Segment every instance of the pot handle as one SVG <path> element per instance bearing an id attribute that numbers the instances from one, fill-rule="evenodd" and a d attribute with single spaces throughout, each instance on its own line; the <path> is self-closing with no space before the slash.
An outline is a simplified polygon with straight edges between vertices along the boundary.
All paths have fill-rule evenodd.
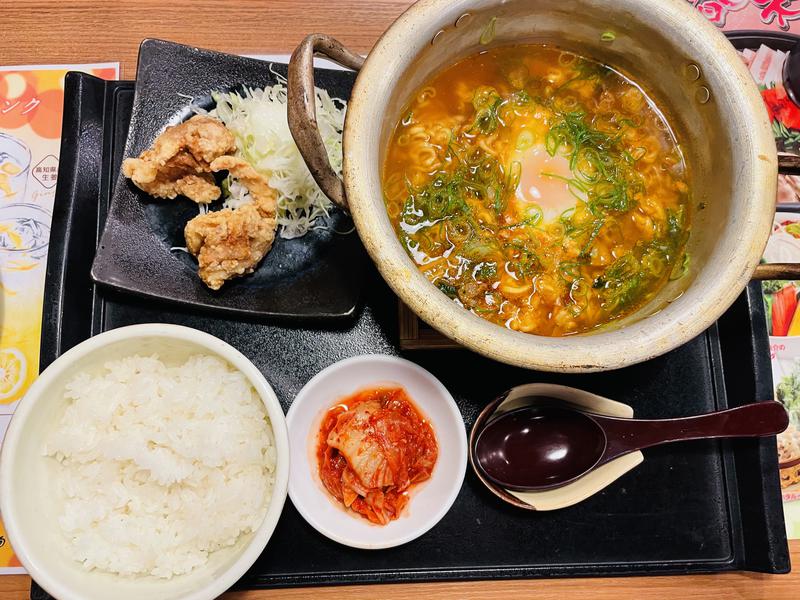
<path id="1" fill-rule="evenodd" d="M 757 265 L 752 277 L 753 280 L 800 280 L 800 263 L 766 263 Z M 788 175 L 800 175 L 800 155 L 788 153 L 778 152 L 778 168 L 779 174 Z"/>
<path id="2" fill-rule="evenodd" d="M 346 211 L 348 207 L 343 181 L 331 166 L 318 126 L 316 115 L 313 57 L 316 52 L 344 66 L 357 71 L 363 66 L 364 58 L 346 48 L 334 38 L 324 34 L 310 34 L 300 44 L 293 53 L 289 62 L 287 84 L 287 115 L 289 128 L 294 140 L 314 179 L 324 194 Z"/>

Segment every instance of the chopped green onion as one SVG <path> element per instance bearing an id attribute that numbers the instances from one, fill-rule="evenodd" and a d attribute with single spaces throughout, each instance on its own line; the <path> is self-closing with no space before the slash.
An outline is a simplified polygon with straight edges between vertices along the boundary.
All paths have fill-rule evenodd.
<path id="1" fill-rule="evenodd" d="M 529 130 L 523 129 L 520 133 L 517 139 L 516 145 L 516 149 L 522 151 L 526 150 L 530 148 L 534 145 L 534 136 Z"/>
<path id="2" fill-rule="evenodd" d="M 690 263 L 690 257 L 687 251 L 683 255 L 683 257 L 676 262 L 673 268 L 669 278 L 671 280 L 676 280 L 681 278 L 687 274 L 689 269 Z"/>
<path id="3" fill-rule="evenodd" d="M 480 45 L 487 45 L 493 41 L 495 37 L 496 23 L 498 17 L 494 16 L 490 20 L 482 32 L 480 38 Z"/>

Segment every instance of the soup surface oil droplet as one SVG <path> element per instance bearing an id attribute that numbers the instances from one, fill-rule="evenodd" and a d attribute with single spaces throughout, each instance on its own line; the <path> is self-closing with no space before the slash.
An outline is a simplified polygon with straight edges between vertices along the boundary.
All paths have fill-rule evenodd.
<path id="1" fill-rule="evenodd" d="M 469 13 L 464 13 L 459 16 L 454 25 L 457 28 L 468 24 L 471 19 L 472 15 Z"/>
<path id="2" fill-rule="evenodd" d="M 711 97 L 710 90 L 704 86 L 700 86 L 697 90 L 695 94 L 697 101 L 701 104 L 705 104 L 709 102 Z"/>
<path id="3" fill-rule="evenodd" d="M 686 65 L 684 72 L 687 80 L 692 81 L 696 81 L 701 77 L 701 72 L 699 66 L 693 63 L 690 63 Z"/>

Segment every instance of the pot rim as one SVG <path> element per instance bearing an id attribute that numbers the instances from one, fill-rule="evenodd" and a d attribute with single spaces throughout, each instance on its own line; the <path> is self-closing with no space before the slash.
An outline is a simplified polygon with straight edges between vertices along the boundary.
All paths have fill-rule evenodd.
<path id="1" fill-rule="evenodd" d="M 388 220 L 383 204 L 373 203 L 373 196 L 380 193 L 380 165 L 374 165 L 373 157 L 380 140 L 370 139 L 369 124 L 376 121 L 375 101 L 386 89 L 392 90 L 401 73 L 444 24 L 483 3 L 472 0 L 421 0 L 404 12 L 380 37 L 358 74 L 348 108 L 343 137 L 343 176 L 353 219 L 363 243 L 389 287 L 422 319 L 448 337 L 481 354 L 505 363 L 531 369 L 561 372 L 589 372 L 619 368 L 645 361 L 674 349 L 705 331 L 729 308 L 744 289 L 761 258 L 772 227 L 777 169 L 777 153 L 767 114 L 756 85 L 737 53 L 722 33 L 686 2 L 645 3 L 635 0 L 616 0 L 616 6 L 652 23 L 657 22 L 693 35 L 695 52 L 692 58 L 706 73 L 713 72 L 724 85 L 728 98 L 739 106 L 749 127 L 738 135 L 743 148 L 749 145 L 746 164 L 740 168 L 736 186 L 750 188 L 752 198 L 744 212 L 730 213 L 731 222 L 743 219 L 745 234 L 724 263 L 715 266 L 716 277 L 704 282 L 699 275 L 686 291 L 701 287 L 705 290 L 697 302 L 682 297 L 657 313 L 614 330 L 600 330 L 564 337 L 540 336 L 504 328 L 464 310 L 435 288 L 411 262 L 395 235 L 385 236 Z M 373 186 L 377 167 L 378 187 Z M 594 4 L 605 0 L 583 0 Z"/>

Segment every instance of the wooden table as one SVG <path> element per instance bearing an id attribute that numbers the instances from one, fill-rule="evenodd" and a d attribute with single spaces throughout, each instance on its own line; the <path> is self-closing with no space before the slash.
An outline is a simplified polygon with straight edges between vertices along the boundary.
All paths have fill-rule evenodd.
<path id="1" fill-rule="evenodd" d="M 407 0 L 269 0 L 184 1 L 164 0 L 57 0 L 16 0 L 2 3 L 0 10 L 0 61 L 3 65 L 121 61 L 121 78 L 134 79 L 138 46 L 143 37 L 153 37 L 243 54 L 290 52 L 308 32 L 328 32 L 353 49 L 366 53 L 378 37 L 411 2 Z M 453 583 L 362 586 L 242 592 L 225 594 L 226 600 L 258 600 L 270 598 L 305 598 L 312 594 L 318 600 L 333 599 L 431 597 L 485 599 L 534 596 L 539 600 L 572 597 L 615 600 L 624 597 L 641 599 L 758 598 L 797 600 L 800 596 L 800 573 L 783 576 L 740 573 L 678 577 L 657 577 L 549 580 L 475 583 Z M 0 597 L 9 600 L 28 598 L 29 580 L 26 576 L 0 576 Z M 792 562 L 800 565 L 800 540 L 791 541 Z"/>

